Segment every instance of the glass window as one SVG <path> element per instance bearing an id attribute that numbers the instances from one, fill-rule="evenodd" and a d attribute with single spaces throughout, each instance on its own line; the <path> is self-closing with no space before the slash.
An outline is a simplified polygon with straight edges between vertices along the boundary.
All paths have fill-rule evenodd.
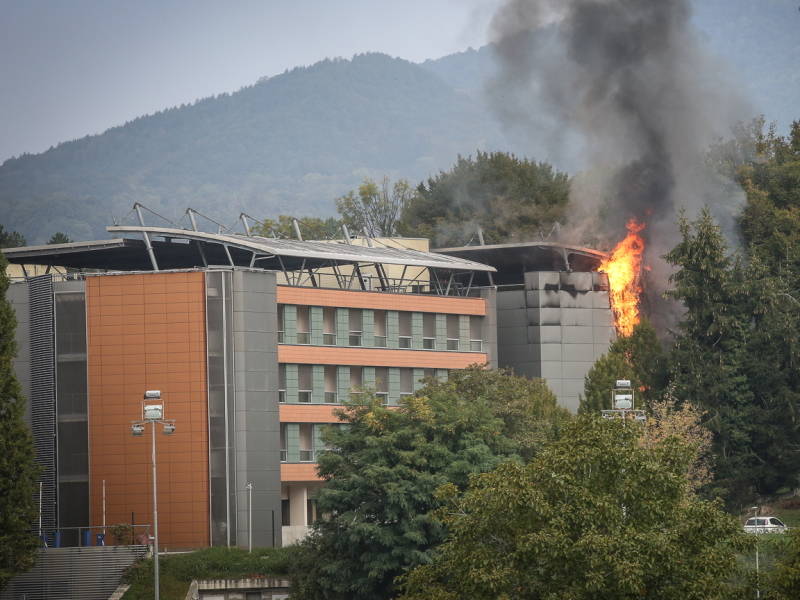
<path id="1" fill-rule="evenodd" d="M 374 313 L 374 347 L 386 347 L 387 343 L 386 333 L 387 325 L 387 312 L 383 310 L 376 310 Z"/>
<path id="2" fill-rule="evenodd" d="M 326 307 L 323 310 L 323 345 L 336 345 L 336 308 Z"/>

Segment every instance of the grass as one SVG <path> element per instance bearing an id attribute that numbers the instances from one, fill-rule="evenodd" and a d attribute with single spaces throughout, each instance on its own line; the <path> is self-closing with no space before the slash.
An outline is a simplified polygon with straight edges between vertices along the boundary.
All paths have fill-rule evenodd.
<path id="1" fill-rule="evenodd" d="M 287 573 L 292 551 L 292 547 L 272 549 L 254 549 L 251 555 L 246 550 L 222 548 L 209 548 L 188 553 L 161 556 L 159 561 L 161 598 L 165 600 L 184 600 L 192 579 L 212 579 L 258 577 L 284 577 Z M 124 596 L 124 600 L 150 600 L 153 596 L 153 559 L 146 559 L 136 563 L 126 572 L 123 581 L 131 586 Z"/>

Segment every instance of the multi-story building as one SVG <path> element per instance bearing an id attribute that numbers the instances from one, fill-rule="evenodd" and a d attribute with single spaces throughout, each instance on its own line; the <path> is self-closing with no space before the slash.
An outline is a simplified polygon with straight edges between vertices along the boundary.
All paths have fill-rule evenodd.
<path id="1" fill-rule="evenodd" d="M 425 377 L 445 378 L 450 370 L 477 364 L 497 365 L 494 289 L 472 285 L 476 273 L 493 272 L 493 267 L 458 258 L 405 249 L 284 240 L 140 226 L 108 228 L 118 233 L 142 235 L 142 240 L 125 237 L 112 240 L 3 250 L 10 261 L 83 270 L 32 277 L 12 284 L 8 293 L 19 318 L 16 370 L 30 403 L 29 415 L 42 471 L 42 523 L 47 534 L 61 528 L 63 543 L 84 541 L 77 528 L 151 521 L 150 440 L 131 435 L 131 422 L 142 417 L 142 392 L 152 388 L 161 390 L 166 416 L 177 424 L 173 436 L 158 435 L 158 483 L 161 544 L 168 548 L 248 544 L 248 484 L 252 484 L 252 541 L 255 546 L 277 545 L 300 539 L 316 516 L 314 497 L 321 484 L 315 470 L 316 454 L 323 446 L 322 428 L 338 422 L 335 411 L 344 399 L 367 391 L 377 393 L 390 407 L 418 389 Z"/>

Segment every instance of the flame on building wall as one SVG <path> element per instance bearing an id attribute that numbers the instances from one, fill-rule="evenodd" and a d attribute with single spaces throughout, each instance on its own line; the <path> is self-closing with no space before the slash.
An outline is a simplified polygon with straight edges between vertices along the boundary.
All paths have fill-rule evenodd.
<path id="1" fill-rule="evenodd" d="M 640 322 L 640 315 L 639 308 L 641 292 L 640 276 L 643 254 L 645 246 L 644 240 L 639 234 L 645 227 L 645 223 L 640 223 L 632 218 L 626 225 L 628 232 L 627 236 L 617 244 L 607 259 L 602 262 L 598 270 L 608 274 L 610 302 L 615 321 L 615 325 L 618 335 L 626 337 L 631 335 L 635 326 Z"/>

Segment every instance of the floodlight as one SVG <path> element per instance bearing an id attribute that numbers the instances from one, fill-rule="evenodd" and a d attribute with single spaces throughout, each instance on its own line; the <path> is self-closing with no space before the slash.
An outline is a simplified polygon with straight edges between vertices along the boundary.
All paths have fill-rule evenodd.
<path id="1" fill-rule="evenodd" d="M 140 423 L 136 423 L 131 426 L 133 436 L 142 436 L 144 433 L 144 425 Z"/>
<path id="2" fill-rule="evenodd" d="M 163 426 L 163 432 L 165 435 L 169 435 L 173 434 L 175 430 L 175 426 L 174 423 L 164 423 Z"/>
<path id="3" fill-rule="evenodd" d="M 159 420 L 163 418 L 163 404 L 146 404 L 144 407 L 144 419 L 149 420 Z"/>
<path id="4" fill-rule="evenodd" d="M 160 390 L 149 390 L 144 393 L 144 399 L 159 399 L 161 398 L 161 394 Z"/>

